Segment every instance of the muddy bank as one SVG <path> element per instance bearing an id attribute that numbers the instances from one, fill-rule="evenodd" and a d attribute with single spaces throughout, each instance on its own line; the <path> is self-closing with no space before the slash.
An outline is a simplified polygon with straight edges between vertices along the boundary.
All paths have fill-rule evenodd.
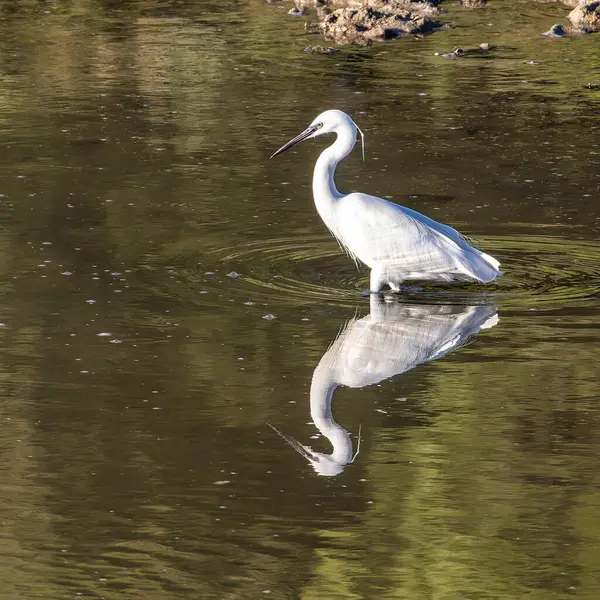
<path id="1" fill-rule="evenodd" d="M 309 30 L 321 32 L 326 39 L 341 45 L 351 44 L 366 45 L 407 35 L 421 35 L 449 27 L 438 20 L 440 13 L 452 9 L 458 5 L 442 0 L 285 0 L 294 6 L 288 12 L 294 16 L 314 15 L 317 19 L 309 25 Z M 600 0 L 564 0 L 563 4 L 572 7 L 572 11 L 568 14 L 569 24 L 556 24 L 542 34 L 551 37 L 559 37 L 592 33 L 600 31 Z M 462 8 L 485 9 L 488 0 L 458 0 Z"/>

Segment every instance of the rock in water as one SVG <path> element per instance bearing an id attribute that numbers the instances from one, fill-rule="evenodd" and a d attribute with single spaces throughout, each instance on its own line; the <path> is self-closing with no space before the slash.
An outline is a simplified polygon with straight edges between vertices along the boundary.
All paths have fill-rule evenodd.
<path id="1" fill-rule="evenodd" d="M 569 13 L 568 17 L 578 31 L 582 33 L 591 33 L 600 31 L 600 0 L 581 3 Z"/>
<path id="2" fill-rule="evenodd" d="M 552 37 L 556 38 L 561 37 L 565 37 L 567 34 L 567 30 L 563 25 L 559 24 L 555 24 L 547 31 L 541 34 L 547 37 Z"/>
<path id="3" fill-rule="evenodd" d="M 421 34 L 446 27 L 433 18 L 439 13 L 435 6 L 426 2 L 412 2 L 408 0 L 369 0 L 356 7 L 344 7 L 335 9 L 330 12 L 329 4 L 319 10 L 322 21 L 317 25 L 322 31 L 326 38 L 341 44 L 351 44 L 368 45 L 375 41 L 381 41 L 409 34 Z"/>
<path id="4" fill-rule="evenodd" d="M 460 0 L 460 4 L 464 7 L 469 8 L 480 8 L 484 7 L 487 3 L 487 0 Z"/>
<path id="5" fill-rule="evenodd" d="M 338 52 L 338 49 L 330 47 L 327 47 L 319 45 L 309 46 L 304 48 L 304 52 L 310 53 L 323 54 L 329 55 Z"/>

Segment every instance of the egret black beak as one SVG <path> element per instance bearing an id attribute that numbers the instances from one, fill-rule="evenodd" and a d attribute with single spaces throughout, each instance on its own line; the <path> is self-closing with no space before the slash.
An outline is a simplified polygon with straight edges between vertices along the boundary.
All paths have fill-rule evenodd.
<path id="1" fill-rule="evenodd" d="M 297 136 L 288 142 L 283 146 L 271 155 L 271 159 L 285 151 L 294 145 L 306 139 L 316 131 L 319 127 L 316 125 L 311 125 L 307 129 Z"/>

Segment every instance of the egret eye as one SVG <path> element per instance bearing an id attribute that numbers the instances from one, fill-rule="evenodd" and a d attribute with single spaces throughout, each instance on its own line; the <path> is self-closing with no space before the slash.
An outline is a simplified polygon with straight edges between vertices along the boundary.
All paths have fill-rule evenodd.
<path id="1" fill-rule="evenodd" d="M 317 129 L 321 129 L 323 127 L 323 123 L 321 122 L 316 125 Z"/>

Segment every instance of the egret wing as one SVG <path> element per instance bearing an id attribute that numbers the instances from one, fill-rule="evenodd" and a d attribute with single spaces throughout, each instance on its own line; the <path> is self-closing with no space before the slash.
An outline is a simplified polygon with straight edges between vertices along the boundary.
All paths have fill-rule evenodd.
<path id="1" fill-rule="evenodd" d="M 417 212 L 376 197 L 363 194 L 350 194 L 340 199 L 336 211 L 336 226 L 333 232 L 352 254 L 371 267 L 375 264 L 398 265 L 405 273 L 419 272 L 425 269 L 429 272 L 449 272 L 460 271 L 460 258 L 463 253 L 476 251 L 452 228 L 438 223 Z"/>

